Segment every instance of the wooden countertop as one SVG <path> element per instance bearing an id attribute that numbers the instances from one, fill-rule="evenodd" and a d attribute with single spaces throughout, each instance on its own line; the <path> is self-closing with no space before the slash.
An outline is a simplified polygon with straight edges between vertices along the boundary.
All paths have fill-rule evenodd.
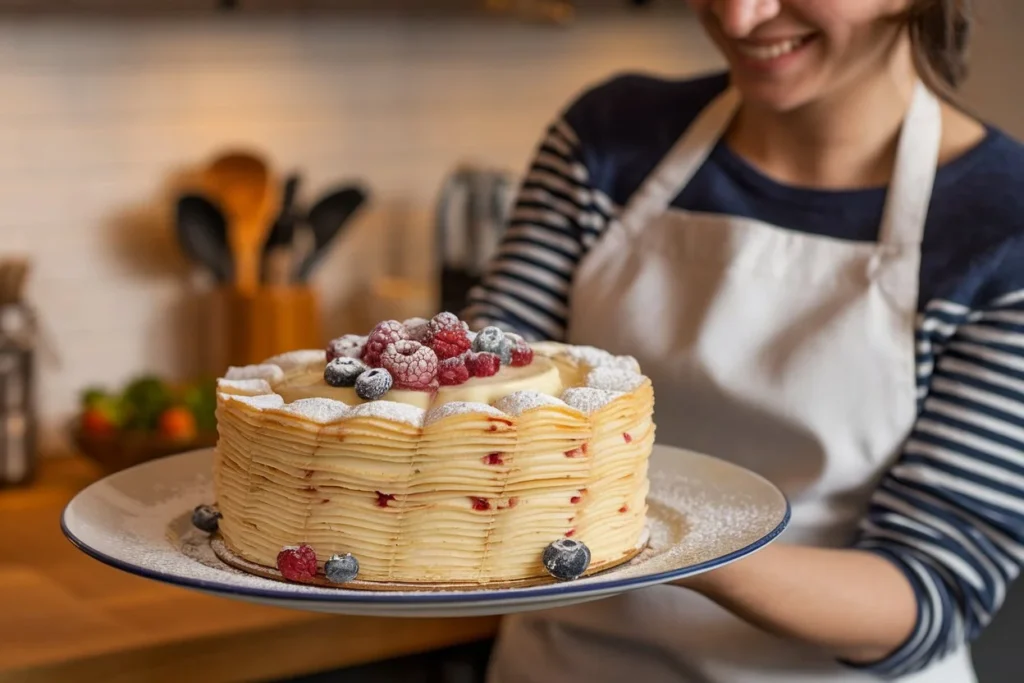
<path id="1" fill-rule="evenodd" d="M 210 596 L 130 575 L 93 560 L 73 547 L 60 532 L 59 517 L 65 503 L 100 474 L 88 460 L 75 457 L 44 460 L 34 486 L 0 492 L 0 683 L 65 681 L 110 683 L 180 681 L 189 673 L 207 681 L 249 681 L 305 674 L 461 644 L 494 634 L 498 618 L 436 619 L 394 619 L 322 615 L 261 606 Z"/>

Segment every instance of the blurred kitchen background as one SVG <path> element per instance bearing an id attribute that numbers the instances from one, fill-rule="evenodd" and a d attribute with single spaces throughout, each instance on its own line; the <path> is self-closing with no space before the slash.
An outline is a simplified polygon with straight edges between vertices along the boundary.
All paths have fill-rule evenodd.
<path id="1" fill-rule="evenodd" d="M 0 496 L 0 681 L 176 680 L 185 670 L 203 680 L 279 680 L 331 669 L 325 680 L 473 680 L 485 650 L 446 649 L 489 638 L 494 620 L 437 623 L 348 620 L 276 611 L 198 596 L 119 574 L 83 557 L 60 537 L 56 516 L 72 493 L 100 475 L 160 454 L 208 443 L 213 428 L 208 377 L 230 363 L 248 362 L 297 346 L 313 346 L 386 317 L 402 318 L 457 306 L 498 237 L 519 177 L 552 117 L 582 89 L 625 69 L 684 77 L 722 64 L 681 0 L 236 0 L 0 0 L 0 377 L 3 383 L 0 477 L 10 488 Z M 964 97 L 982 116 L 1024 137 L 1024 95 L 1015 87 L 1023 55 L 1024 4 L 1014 0 L 979 0 L 973 74 Z M 982 683 L 1018 681 L 1024 658 L 1017 644 L 1024 620 L 1024 599 L 1015 596 L 976 649 Z M 228 240 L 230 220 L 208 201 L 215 196 L 266 228 L 270 247 Z M 337 674 L 337 668 L 386 660 L 390 662 Z M 394 658 L 421 653 L 410 669 Z"/>

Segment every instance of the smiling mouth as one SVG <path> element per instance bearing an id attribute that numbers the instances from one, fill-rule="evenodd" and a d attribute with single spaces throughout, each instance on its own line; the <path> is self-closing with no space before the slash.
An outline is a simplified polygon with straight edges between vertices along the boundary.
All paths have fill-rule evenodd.
<path id="1" fill-rule="evenodd" d="M 771 42 L 754 43 L 750 42 L 734 42 L 737 52 L 744 57 L 759 61 L 767 61 L 781 57 L 794 51 L 805 45 L 813 39 L 814 34 L 792 38 L 783 39 Z"/>

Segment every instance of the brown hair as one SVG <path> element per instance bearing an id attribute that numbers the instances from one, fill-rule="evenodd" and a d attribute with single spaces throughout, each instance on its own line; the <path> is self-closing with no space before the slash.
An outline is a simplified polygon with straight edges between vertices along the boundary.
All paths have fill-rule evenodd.
<path id="1" fill-rule="evenodd" d="M 916 62 L 923 79 L 933 90 L 950 95 L 957 90 L 967 76 L 968 68 L 968 52 L 972 26 L 972 0 L 914 0 L 907 16 L 907 24 Z"/>

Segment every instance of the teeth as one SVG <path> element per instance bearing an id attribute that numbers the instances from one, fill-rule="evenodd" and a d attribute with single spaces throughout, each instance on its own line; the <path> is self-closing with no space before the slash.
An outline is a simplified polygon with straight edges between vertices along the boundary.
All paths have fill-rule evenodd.
<path id="1" fill-rule="evenodd" d="M 796 49 L 801 46 L 806 42 L 807 38 L 797 38 L 784 40 L 768 45 L 761 45 L 757 46 L 748 44 L 738 44 L 737 48 L 743 55 L 753 59 L 766 61 L 780 57 Z"/>

